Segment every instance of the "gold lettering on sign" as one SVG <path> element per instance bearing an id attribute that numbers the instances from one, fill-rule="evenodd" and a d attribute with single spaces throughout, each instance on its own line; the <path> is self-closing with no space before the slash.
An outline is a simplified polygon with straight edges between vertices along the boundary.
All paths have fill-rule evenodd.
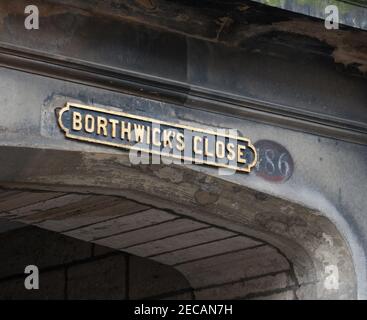
<path id="1" fill-rule="evenodd" d="M 251 168 L 255 166 L 257 159 L 256 149 L 247 138 L 217 132 L 213 130 L 201 129 L 179 124 L 174 124 L 154 119 L 111 110 L 71 103 L 67 103 L 65 107 L 61 109 L 58 115 L 58 122 L 67 137 L 73 139 L 129 149 L 143 151 L 153 154 L 157 154 L 214 166 L 234 169 L 239 171 L 250 172 Z"/>
<path id="2" fill-rule="evenodd" d="M 235 145 L 232 143 L 228 143 L 227 146 L 228 155 L 227 156 L 228 160 L 233 161 L 235 158 Z"/>
<path id="3" fill-rule="evenodd" d="M 160 129 L 158 128 L 153 128 L 152 131 L 152 144 L 156 146 L 160 146 L 161 145 L 160 138 Z"/>
<path id="4" fill-rule="evenodd" d="M 221 159 L 225 157 L 225 146 L 223 141 L 216 141 L 216 157 L 221 158 Z"/>
<path id="5" fill-rule="evenodd" d="M 134 124 L 135 140 L 137 142 L 141 142 L 141 144 L 144 140 L 145 127 L 142 125 L 138 124 Z"/>
<path id="6" fill-rule="evenodd" d="M 177 143 L 176 147 L 178 151 L 183 151 L 185 148 L 184 135 L 182 133 L 178 133 L 176 137 L 177 137 L 177 139 L 178 145 Z"/>
<path id="7" fill-rule="evenodd" d="M 85 124 L 84 128 L 86 132 L 91 133 L 93 133 L 95 130 L 95 120 L 93 116 L 89 114 L 88 113 L 85 117 Z"/>
<path id="8" fill-rule="evenodd" d="M 117 125 L 119 122 L 118 120 L 114 119 L 109 119 L 109 121 L 111 124 L 111 135 L 114 139 L 116 136 L 116 129 Z"/>
<path id="9" fill-rule="evenodd" d="M 126 125 L 124 121 L 121 121 L 121 139 L 124 139 L 131 140 L 131 124 L 129 121 Z"/>
<path id="10" fill-rule="evenodd" d="M 237 162 L 245 164 L 246 163 L 246 159 L 243 158 L 244 154 L 244 152 L 243 152 L 246 148 L 246 146 L 240 145 L 238 145 L 238 149 L 237 156 L 238 154 Z"/>
<path id="11" fill-rule="evenodd" d="M 72 126 L 73 130 L 74 130 L 78 131 L 82 129 L 82 117 L 80 113 L 78 112 L 73 112 L 73 122 Z"/>
<path id="12" fill-rule="evenodd" d="M 214 155 L 213 153 L 209 151 L 209 143 L 208 138 L 205 138 L 204 141 L 204 155 L 208 157 L 213 157 Z"/>
<path id="13" fill-rule="evenodd" d="M 202 138 L 199 136 L 195 136 L 194 139 L 194 144 L 193 149 L 195 153 L 195 154 L 202 155 L 203 153 L 201 149 L 199 149 L 198 145 L 199 141 L 200 143 L 202 142 Z"/>

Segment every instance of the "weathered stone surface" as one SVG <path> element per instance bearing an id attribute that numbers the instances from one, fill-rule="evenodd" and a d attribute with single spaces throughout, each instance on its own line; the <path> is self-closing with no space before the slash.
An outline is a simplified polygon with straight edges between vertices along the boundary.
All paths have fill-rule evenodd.
<path id="1" fill-rule="evenodd" d="M 0 211 L 2 212 L 11 210 L 29 205 L 35 203 L 42 201 L 43 201 L 62 195 L 62 193 L 54 192 L 29 192 L 28 191 L 24 192 L 16 193 L 7 197 L 2 199 L 0 203 Z"/>
<path id="2" fill-rule="evenodd" d="M 188 247 L 202 243 L 215 240 L 219 240 L 233 235 L 235 233 L 224 230 L 217 228 L 209 228 L 190 232 L 175 236 L 168 237 L 160 240 L 152 241 L 148 243 L 131 247 L 127 249 L 131 253 L 141 256 L 152 256 L 157 255 L 161 253 L 176 250 L 183 248 Z"/>
<path id="3" fill-rule="evenodd" d="M 35 214 L 53 209 L 60 207 L 64 207 L 71 203 L 77 202 L 83 199 L 88 197 L 87 195 L 73 194 L 68 194 L 59 196 L 50 199 L 32 204 L 16 209 L 10 210 L 9 212 L 3 213 L 6 217 L 16 218 L 20 218 L 28 215 Z"/>
<path id="4" fill-rule="evenodd" d="M 270 295 L 261 296 L 251 299 L 254 300 L 295 300 L 295 295 L 293 291 L 291 290 L 287 290 L 279 293 L 270 294 Z"/>
<path id="5" fill-rule="evenodd" d="M 63 206 L 59 206 L 45 210 L 40 210 L 33 213 L 20 218 L 20 220 L 29 223 L 34 223 L 32 224 L 41 223 L 50 218 L 50 217 L 55 220 L 61 220 L 81 213 L 95 210 L 106 207 L 111 206 L 120 201 L 120 199 L 116 197 L 104 196 L 80 195 L 76 195 L 76 197 L 70 199 Z"/>
<path id="6" fill-rule="evenodd" d="M 296 289 L 295 294 L 298 300 L 314 300 L 317 298 L 316 293 L 315 286 L 317 286 L 313 283 L 309 283 L 311 284 L 305 284 L 300 286 Z"/>
<path id="7" fill-rule="evenodd" d="M 220 240 L 211 243 L 199 245 L 191 248 L 183 249 L 168 253 L 159 255 L 154 257 L 154 260 L 170 265 L 183 263 L 186 261 L 194 260 L 211 256 L 225 253 L 229 251 L 244 249 L 255 246 L 262 243 L 251 239 L 244 236 L 238 236 L 232 238 Z"/>
<path id="8" fill-rule="evenodd" d="M 67 271 L 67 277 L 68 299 L 126 299 L 126 259 L 124 255 L 117 255 L 106 258 L 70 267 Z"/>
<path id="9" fill-rule="evenodd" d="M 365 135 L 365 80 L 357 70 L 366 70 L 366 35 L 346 28 L 330 32 L 319 22 L 278 10 L 261 10 L 266 6 L 243 5 L 230 1 L 209 10 L 206 5 L 194 5 L 194 1 L 181 1 L 170 6 L 166 1 L 159 1 L 159 5 L 140 5 L 136 2 L 96 1 L 80 6 L 84 1 L 78 1 L 77 11 L 61 6 L 46 6 L 40 13 L 45 27 L 36 32 L 24 32 L 24 6 L 17 4 L 15 9 L 8 13 L 8 5 L 15 1 L 3 0 L 1 13 L 1 37 L 4 43 L 12 43 L 19 55 L 8 68 L 23 68 L 23 72 L 2 69 L 2 108 L 1 127 L 3 147 L 1 151 L 1 181 L 8 183 L 48 185 L 122 190 L 140 197 L 144 193 L 158 198 L 156 202 L 170 202 L 185 214 L 186 207 L 196 218 L 218 217 L 240 229 L 248 227 L 254 236 L 265 239 L 286 253 L 301 272 L 303 282 L 325 279 L 324 266 L 331 263 L 339 266 L 341 289 L 356 298 L 356 292 L 366 297 L 366 218 L 362 208 L 366 208 L 366 144 L 346 143 L 337 139 Z M 120 155 L 98 155 L 86 154 L 106 150 L 63 139 L 54 128 L 54 110 L 45 117 L 41 106 L 47 105 L 56 92 L 68 98 L 82 99 L 91 104 L 104 104 L 185 123 L 237 129 L 254 139 L 273 139 L 287 147 L 297 164 L 294 174 L 286 184 L 278 185 L 263 181 L 255 174 L 249 177 L 236 175 L 218 178 L 222 191 L 215 202 L 192 205 L 193 194 L 182 192 L 180 185 L 187 185 L 186 190 L 202 190 L 207 183 L 188 171 L 182 171 L 183 182 L 162 183 L 160 178 L 150 179 L 149 170 L 118 166 L 124 161 Z M 338 226 L 340 237 L 333 237 L 334 245 L 326 250 L 316 250 L 324 241 L 321 235 L 326 229 L 316 227 L 322 214 Z M 294 207 L 294 215 L 300 220 L 298 225 L 284 223 L 288 219 L 283 209 L 294 201 L 306 209 Z M 149 80 L 132 85 L 133 80 L 116 85 L 127 72 L 138 79 L 148 74 L 155 78 L 148 89 Z M 147 96 L 150 90 L 161 101 L 157 107 L 152 101 L 142 104 L 139 95 Z M 83 78 L 81 70 L 70 65 L 70 57 L 91 70 Z M 253 198 L 255 189 L 269 193 L 266 201 Z M 32 48 L 39 52 L 37 67 L 32 67 Z M 104 76 L 116 71 L 114 79 L 97 78 L 96 68 Z M 315 214 L 306 208 L 318 208 L 321 212 L 315 221 L 308 218 Z M 248 108 L 248 101 L 239 97 L 265 103 Z M 224 180 L 233 182 L 239 192 L 232 192 Z M 194 165 L 193 170 L 201 170 L 214 175 L 214 171 Z M 340 247 L 352 250 L 352 254 L 338 254 Z M 330 297 L 331 290 L 326 289 L 317 296 Z M 158 81 L 163 81 L 164 90 L 174 89 L 163 94 Z M 63 65 L 66 72 L 51 72 Z M 323 127 L 313 131 L 323 117 Z M 138 95 L 131 97 L 124 93 L 131 90 Z M 168 105 L 172 101 L 183 101 L 177 106 Z M 167 50 L 161 50 L 163 43 L 171 44 Z M 46 59 L 48 63 L 40 64 L 41 59 Z M 354 127 L 359 120 L 363 126 Z M 318 137 L 331 135 L 332 139 Z M 275 216 L 268 214 L 269 207 Z M 321 119 L 314 119 L 318 112 Z"/>
<path id="10" fill-rule="evenodd" d="M 253 294 L 258 294 L 262 292 L 266 292 L 278 289 L 282 289 L 294 284 L 293 280 L 291 279 L 289 275 L 283 272 L 278 274 L 266 276 L 250 280 L 226 284 L 218 287 L 204 289 L 195 291 L 195 297 L 198 299 L 228 299 L 245 298 Z"/>
<path id="11" fill-rule="evenodd" d="M 117 249 L 121 249 L 125 251 L 130 253 L 134 253 L 134 249 L 130 250 L 130 246 L 131 246 L 151 241 L 165 237 L 185 232 L 189 232 L 198 229 L 206 227 L 208 225 L 189 219 L 174 219 L 176 220 L 166 222 L 161 224 L 148 227 L 125 233 L 107 238 L 96 241 L 98 244 L 112 247 Z M 149 252 L 144 251 L 144 255 L 148 255 Z M 142 253 L 141 249 L 139 253 Z"/>
<path id="12" fill-rule="evenodd" d="M 142 256 L 151 257 L 157 261 L 177 267 L 184 277 L 194 285 L 199 296 L 204 299 L 213 297 L 251 298 L 263 296 L 271 296 L 289 288 L 276 277 L 271 276 L 275 273 L 288 272 L 291 266 L 280 267 L 288 264 L 283 256 L 276 250 L 262 242 L 240 235 L 240 231 L 232 232 L 217 228 L 210 223 L 200 222 L 191 218 L 156 209 L 146 210 L 147 207 L 121 197 L 111 196 L 89 195 L 79 201 L 55 207 L 51 205 L 53 201 L 66 196 L 62 195 L 56 198 L 28 205 L 32 208 L 39 208 L 30 215 L 25 206 L 16 211 L 31 217 L 44 221 L 39 224 L 46 228 L 51 228 L 54 222 L 60 231 L 74 228 L 69 232 L 89 229 L 90 236 L 101 233 L 100 224 L 108 223 L 108 232 L 113 231 L 115 235 L 103 237 L 96 242 Z M 37 259 L 30 259 L 25 254 L 26 262 L 19 258 L 19 264 L 37 264 L 41 260 L 41 267 L 63 268 L 65 264 L 73 263 L 72 269 L 81 263 L 94 263 L 94 259 L 106 259 L 115 254 L 112 249 L 96 245 L 88 246 L 87 253 L 75 259 L 70 259 L 65 256 L 57 260 L 52 255 L 58 253 L 62 250 L 51 246 L 51 258 L 45 262 L 37 255 L 44 255 L 35 249 Z M 293 207 L 286 207 L 291 223 L 289 227 L 292 232 L 303 232 L 298 216 L 294 215 Z M 329 230 L 324 236 L 326 242 L 316 250 L 319 255 L 327 253 L 330 245 L 337 243 L 338 239 L 327 235 L 335 233 Z M 166 297 L 187 294 L 184 289 L 170 288 L 157 294 L 148 292 L 149 296 Z M 271 224 L 272 213 L 257 214 L 258 219 L 269 226 L 273 225 L 283 229 L 287 227 L 285 223 Z M 311 286 L 305 291 L 297 290 L 297 297 L 304 299 L 315 296 L 315 286 Z M 138 216 L 149 212 L 148 225 L 143 227 L 146 219 L 141 220 Z M 169 220 L 160 218 L 158 223 L 153 212 L 169 216 Z M 240 255 L 245 251 L 260 250 L 254 256 Z M 25 271 L 23 267 L 10 271 L 17 270 L 15 274 L 20 275 Z M 144 210 L 138 213 L 131 213 L 140 205 Z M 39 239 L 35 245 L 49 243 Z M 65 246 L 65 254 L 69 256 L 70 252 Z M 209 190 L 213 190 L 218 187 L 212 184 Z M 117 217 L 123 210 L 126 215 Z M 260 252 L 267 247 L 270 252 Z M 119 225 L 114 225 L 115 220 L 119 220 Z M 33 248 L 26 246 L 30 253 Z M 51 212 L 52 219 L 47 219 Z M 40 207 L 46 210 L 37 211 Z M 20 192 L 9 194 L 14 196 Z M 86 286 L 94 285 L 86 282 Z M 83 296 L 81 287 L 79 294 Z M 280 229 L 274 229 L 278 234 Z"/>
<path id="13" fill-rule="evenodd" d="M 49 219 L 45 221 L 38 224 L 37 225 L 43 228 L 59 232 L 64 232 L 71 229 L 74 229 L 92 224 L 107 220 L 114 217 L 118 217 L 122 216 L 150 208 L 147 206 L 141 205 L 135 202 L 122 199 L 120 199 L 111 203 L 103 203 L 97 208 L 83 209 L 80 213 L 61 216 L 55 217 L 52 215 L 50 215 Z"/>
<path id="14" fill-rule="evenodd" d="M 164 211 L 154 209 L 150 209 L 145 211 L 124 217 L 122 217 L 103 222 L 97 223 L 90 226 L 82 227 L 82 228 L 67 232 L 64 234 L 74 237 L 87 241 L 96 240 L 100 238 L 107 237 L 116 234 L 136 229 L 174 219 L 177 217 Z"/>
<path id="15" fill-rule="evenodd" d="M 12 190 L 6 189 L 2 189 L 0 195 L 0 202 L 2 202 L 2 201 L 10 196 L 14 196 L 13 195 L 21 193 L 23 191 L 17 190 Z"/>
<path id="16" fill-rule="evenodd" d="M 288 270 L 290 267 L 286 259 L 282 256 L 273 248 L 264 245 L 253 249 L 249 249 L 214 257 L 204 259 L 185 264 L 180 265 L 176 268 L 186 275 L 192 286 L 196 288 L 217 284 L 221 284 L 240 279 L 263 275 L 274 272 Z"/>

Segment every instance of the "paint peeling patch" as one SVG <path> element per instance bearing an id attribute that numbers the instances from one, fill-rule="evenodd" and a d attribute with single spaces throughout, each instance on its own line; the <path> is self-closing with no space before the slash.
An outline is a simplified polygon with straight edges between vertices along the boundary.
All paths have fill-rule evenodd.
<path id="1" fill-rule="evenodd" d="M 322 23 L 318 23 L 305 19 L 295 19 L 287 21 L 274 22 L 268 25 L 251 24 L 245 28 L 241 28 L 236 36 L 232 37 L 231 44 L 233 46 L 245 47 L 248 40 L 268 35 L 280 33 L 297 35 L 320 41 L 331 48 L 330 56 L 335 63 L 342 64 L 346 67 L 356 67 L 358 71 L 364 74 L 367 73 L 367 38 L 364 31 L 348 30 L 327 30 Z M 287 45 L 293 45 L 288 40 Z M 296 42 L 295 46 L 299 46 Z"/>
<path id="2" fill-rule="evenodd" d="M 330 46 L 334 48 L 332 55 L 336 63 L 340 63 L 346 66 L 353 65 L 357 65 L 360 72 L 365 73 L 367 72 L 367 39 L 363 32 L 356 32 L 354 29 L 353 32 L 346 30 L 336 30 L 330 31 L 324 28 L 321 23 L 315 23 L 311 21 L 299 20 L 291 20 L 291 21 L 275 23 L 274 26 L 277 30 L 282 31 L 304 35 L 314 38 L 326 43 Z"/>
<path id="3" fill-rule="evenodd" d="M 183 181 L 183 172 L 179 170 L 175 170 L 174 168 L 168 167 L 164 167 L 156 171 L 153 171 L 156 176 L 162 179 L 168 180 L 174 183 L 179 183 Z"/>

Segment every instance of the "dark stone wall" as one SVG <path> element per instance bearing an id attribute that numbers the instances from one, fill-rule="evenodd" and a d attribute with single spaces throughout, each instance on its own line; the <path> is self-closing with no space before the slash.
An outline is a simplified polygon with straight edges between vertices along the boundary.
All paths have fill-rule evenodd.
<path id="1" fill-rule="evenodd" d="M 181 299 L 191 299 L 191 290 L 187 281 L 181 274 L 172 268 L 147 259 L 141 258 L 114 250 L 71 238 L 35 227 L 26 226 L 0 233 L 0 299 L 14 300 L 21 299 L 123 299 L 166 298 L 173 299 L 177 296 Z M 24 273 L 24 268 L 31 263 L 39 267 L 39 290 L 26 290 L 24 284 L 24 279 L 29 275 Z"/>

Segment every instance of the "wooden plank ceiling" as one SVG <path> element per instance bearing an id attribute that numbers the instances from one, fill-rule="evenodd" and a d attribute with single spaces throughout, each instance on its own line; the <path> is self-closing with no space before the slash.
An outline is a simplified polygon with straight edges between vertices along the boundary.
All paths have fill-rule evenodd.
<path id="1" fill-rule="evenodd" d="M 234 231 L 172 212 L 162 210 L 117 196 L 39 191 L 11 190 L 1 189 L 0 194 L 0 218 L 30 224 L 76 238 L 151 259 L 172 266 L 182 272 L 187 278 L 196 292 L 197 298 L 239 298 L 244 297 L 261 287 L 262 291 L 277 289 L 287 294 L 287 298 L 294 299 L 295 283 L 290 263 L 278 250 L 264 242 Z"/>

